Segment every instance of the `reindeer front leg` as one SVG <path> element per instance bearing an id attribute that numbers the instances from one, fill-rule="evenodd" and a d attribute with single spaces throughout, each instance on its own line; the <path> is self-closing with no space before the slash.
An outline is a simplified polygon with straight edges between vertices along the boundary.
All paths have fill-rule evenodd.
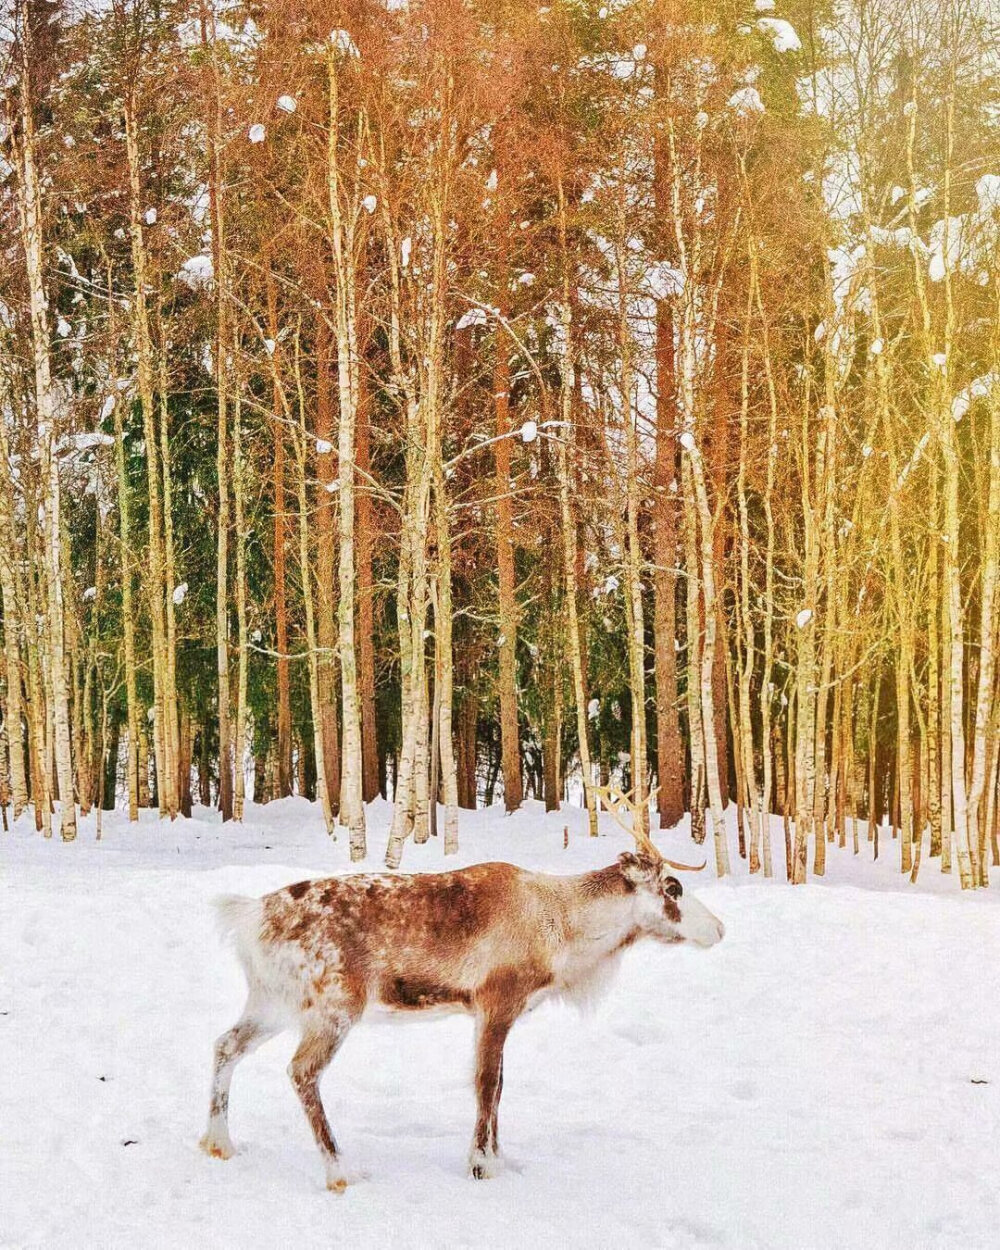
<path id="1" fill-rule="evenodd" d="M 480 1018 L 477 1034 L 477 1061 L 476 1072 L 477 1118 L 469 1159 L 470 1175 L 476 1179 L 486 1179 L 497 1175 L 502 1169 L 502 1159 L 499 1153 L 497 1133 L 497 1113 L 502 1084 L 503 1048 L 513 1021 L 505 1016 L 485 1015 Z"/>
<path id="2" fill-rule="evenodd" d="M 319 1090 L 320 1078 L 349 1031 L 353 1022 L 349 1014 L 345 1013 L 325 1020 L 311 1020 L 303 1029 L 302 1039 L 289 1065 L 288 1072 L 303 1108 L 324 1162 L 327 1188 L 336 1193 L 342 1193 L 348 1184 L 348 1178 L 324 1109 Z"/>

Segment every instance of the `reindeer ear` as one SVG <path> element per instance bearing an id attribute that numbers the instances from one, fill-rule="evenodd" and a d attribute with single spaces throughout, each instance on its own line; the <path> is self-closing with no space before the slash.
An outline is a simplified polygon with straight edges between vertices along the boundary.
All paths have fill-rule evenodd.
<path id="1" fill-rule="evenodd" d="M 624 852 L 618 857 L 618 862 L 622 870 L 622 874 L 629 889 L 633 890 L 641 884 L 648 883 L 656 871 L 656 866 L 649 857 L 641 853 Z"/>
<path id="2" fill-rule="evenodd" d="M 630 852 L 624 852 L 618 856 L 618 861 L 627 890 L 634 891 L 641 877 L 637 858 L 635 854 Z"/>

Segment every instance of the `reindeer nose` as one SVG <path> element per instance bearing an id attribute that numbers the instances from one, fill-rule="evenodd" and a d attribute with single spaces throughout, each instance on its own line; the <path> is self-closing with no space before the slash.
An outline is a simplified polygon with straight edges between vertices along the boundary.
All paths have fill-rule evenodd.
<path id="1" fill-rule="evenodd" d="M 681 934 L 693 944 L 703 949 L 709 948 L 721 941 L 725 933 L 725 926 L 711 911 L 697 900 L 689 899 L 688 904 L 687 922 Z"/>
<path id="2" fill-rule="evenodd" d="M 722 921 L 710 913 L 704 926 L 702 940 L 698 943 L 705 948 L 710 948 L 722 940 L 725 934 L 725 927 Z"/>

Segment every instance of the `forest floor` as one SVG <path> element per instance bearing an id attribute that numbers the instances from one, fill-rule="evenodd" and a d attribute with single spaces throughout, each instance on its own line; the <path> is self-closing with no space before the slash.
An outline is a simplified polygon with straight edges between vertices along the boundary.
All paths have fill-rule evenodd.
<path id="1" fill-rule="evenodd" d="M 889 1250 L 983 1250 L 1000 1244 L 1000 1193 L 994 1173 L 1000 1126 L 1000 888 L 966 896 L 927 859 L 916 887 L 898 875 L 898 847 L 884 836 L 882 860 L 831 847 L 827 879 L 798 888 L 739 875 L 720 883 L 707 871 L 685 881 L 728 927 L 724 943 L 708 952 L 640 945 L 626 954 L 619 976 L 591 1014 L 547 1004 L 517 1025 L 507 1045 L 500 1139 L 516 1167 L 489 1183 L 468 1181 L 464 1164 L 473 1121 L 471 1021 L 461 1018 L 354 1029 L 323 1082 L 330 1119 L 350 1165 L 367 1175 L 339 1198 L 324 1191 L 320 1160 L 285 1072 L 295 1039 L 287 1033 L 244 1061 L 234 1080 L 230 1120 L 238 1156 L 224 1164 L 200 1154 L 212 1044 L 243 1006 L 242 973 L 215 936 L 208 900 L 219 892 L 261 893 L 302 877 L 348 870 L 346 837 L 328 842 L 315 807 L 295 799 L 251 810 L 246 824 L 221 826 L 209 810 L 170 825 L 150 818 L 131 830 L 117 813 L 97 843 L 91 816 L 73 845 L 42 841 L 26 820 L 0 839 L 0 1246 L 57 1248 L 406 1247 L 580 1247 Z M 498 809 L 463 815 L 461 854 L 447 866 L 497 857 L 559 873 L 610 863 L 628 840 L 609 820 L 591 840 L 577 808 L 548 816 L 532 803 L 511 819 Z M 404 869 L 433 870 L 444 865 L 439 841 L 405 848 Z M 379 802 L 369 810 L 372 867 L 383 852 L 390 808 Z M 664 850 L 689 860 L 701 855 L 680 830 L 659 840 Z M 784 865 L 779 825 L 775 828 L 776 862 Z"/>

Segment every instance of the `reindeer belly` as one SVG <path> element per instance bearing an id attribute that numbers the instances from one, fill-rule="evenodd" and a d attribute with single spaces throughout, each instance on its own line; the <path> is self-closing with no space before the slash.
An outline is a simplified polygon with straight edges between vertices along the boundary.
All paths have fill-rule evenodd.
<path id="1" fill-rule="evenodd" d="M 375 1019 L 391 1017 L 397 1018 L 419 1012 L 437 1016 L 460 1012 L 466 1013 L 472 1010 L 472 996 L 466 989 L 430 978 L 415 976 L 384 976 L 378 983 L 376 995 L 369 999 L 366 1016 Z"/>

